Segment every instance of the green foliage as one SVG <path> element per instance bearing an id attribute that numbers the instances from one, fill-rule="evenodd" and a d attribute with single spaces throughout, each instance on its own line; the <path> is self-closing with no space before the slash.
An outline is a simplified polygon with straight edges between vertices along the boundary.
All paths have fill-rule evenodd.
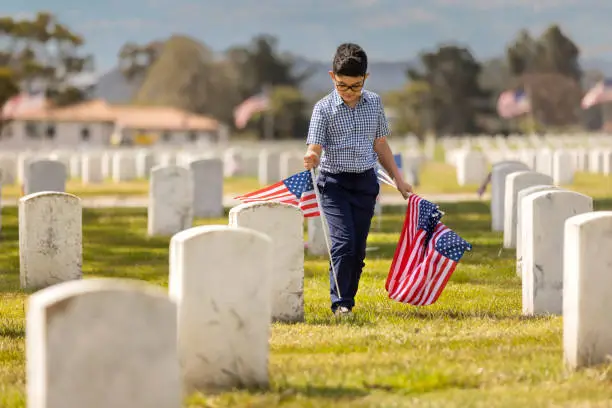
<path id="1" fill-rule="evenodd" d="M 75 75 L 91 70 L 93 66 L 92 56 L 79 54 L 84 42 L 83 38 L 72 31 L 52 14 L 47 12 L 40 12 L 32 19 L 23 19 L 19 20 L 8 17 L 0 18 L 0 34 L 4 39 L 6 46 L 0 54 L 0 68 L 11 71 L 13 80 L 21 87 L 29 88 L 42 85 L 47 91 L 47 96 L 58 105 L 63 105 L 83 100 L 85 96 L 84 91 L 68 85 L 69 80 Z"/>
<path id="2" fill-rule="evenodd" d="M 481 130 L 477 122 L 477 114 L 487 108 L 489 93 L 480 87 L 479 80 L 481 66 L 468 49 L 456 46 L 441 46 L 436 51 L 422 53 L 420 57 L 424 70 L 408 69 L 407 74 L 411 81 L 421 81 L 427 83 L 430 90 L 427 105 L 431 109 L 432 127 L 437 134 L 457 134 L 477 132 Z"/>

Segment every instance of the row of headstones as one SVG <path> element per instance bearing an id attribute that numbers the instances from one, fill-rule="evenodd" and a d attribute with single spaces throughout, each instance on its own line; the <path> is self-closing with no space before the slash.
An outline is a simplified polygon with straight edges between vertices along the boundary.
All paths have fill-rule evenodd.
<path id="1" fill-rule="evenodd" d="M 172 225 L 179 223 L 180 225 L 191 224 L 192 217 L 212 218 L 222 216 L 223 212 L 223 189 L 222 162 L 217 159 L 200 159 L 188 163 L 186 167 L 174 165 L 160 165 L 150 169 L 149 212 L 152 216 L 151 235 L 163 234 L 169 227 L 172 233 L 182 230 L 172 230 Z M 23 190 L 23 194 L 28 195 L 45 191 L 66 192 L 66 166 L 58 160 L 39 159 L 28 163 Z"/>
<path id="2" fill-rule="evenodd" d="M 495 163 L 507 161 L 518 161 L 524 164 L 529 168 L 552 177 L 555 183 L 559 185 L 569 185 L 573 182 L 576 171 L 612 175 L 612 150 L 594 150 L 590 151 L 582 150 L 542 150 L 538 151 L 524 150 L 499 156 L 501 159 L 489 157 L 483 152 L 472 150 L 455 150 L 447 157 L 447 161 L 456 167 L 458 185 L 479 184 L 488 176 L 488 163 Z"/>
<path id="3" fill-rule="evenodd" d="M 493 167 L 493 173 L 502 185 L 497 188 L 504 191 L 504 202 L 501 210 L 503 218 L 503 248 L 516 248 L 516 273 L 522 280 L 522 312 L 526 315 L 563 315 L 564 357 L 571 366 L 583 366 L 602 363 L 612 351 L 612 324 L 606 311 L 612 309 L 612 303 L 608 293 L 612 288 L 612 253 L 608 249 L 612 244 L 612 211 L 594 211 L 592 198 L 579 193 L 562 189 L 556 185 L 550 176 L 529 170 L 520 163 L 501 163 Z"/>
<path id="4" fill-rule="evenodd" d="M 244 176 L 257 177 L 261 185 L 267 185 L 288 177 L 303 170 L 303 153 L 296 151 L 282 151 L 266 149 L 243 151 L 237 148 L 229 148 L 216 155 L 212 152 L 205 155 L 195 152 L 160 152 L 156 153 L 141 149 L 113 151 L 61 152 L 45 154 L 33 152 L 0 155 L 0 171 L 3 175 L 3 184 L 21 183 L 25 180 L 28 167 L 31 162 L 42 159 L 59 161 L 65 165 L 67 179 L 80 178 L 84 185 L 100 183 L 107 179 L 119 183 L 148 177 L 152 168 L 158 165 L 171 165 L 188 166 L 190 162 L 203 159 L 218 159 L 223 163 L 221 177 Z M 405 161 L 410 163 L 421 160 L 421 154 L 413 149 L 405 153 Z"/>
<path id="5" fill-rule="evenodd" d="M 28 300 L 26 339 L 28 398 L 31 406 L 60 407 L 180 407 L 181 397 L 191 392 L 267 386 L 270 325 L 274 322 L 300 322 L 304 320 L 304 281 L 303 214 L 296 206 L 279 203 L 259 203 L 241 204 L 230 211 L 228 225 L 201 226 L 189 228 L 173 236 L 170 241 L 168 294 L 149 284 L 120 279 L 81 279 L 81 221 L 78 215 L 78 198 L 64 193 L 41 193 L 20 201 L 20 242 L 21 280 L 24 287 L 37 290 Z"/>
<path id="6" fill-rule="evenodd" d="M 609 134 L 601 133 L 575 134 L 573 135 L 567 134 L 556 134 L 550 133 L 539 136 L 534 134 L 525 135 L 513 134 L 507 136 L 499 135 L 472 135 L 445 137 L 438 138 L 444 150 L 462 148 L 471 149 L 474 145 L 484 149 L 500 149 L 505 150 L 510 146 L 514 146 L 520 148 L 528 148 L 533 147 L 537 148 L 546 147 L 562 148 L 571 147 L 594 147 L 606 145 L 612 147 L 612 141 Z"/>

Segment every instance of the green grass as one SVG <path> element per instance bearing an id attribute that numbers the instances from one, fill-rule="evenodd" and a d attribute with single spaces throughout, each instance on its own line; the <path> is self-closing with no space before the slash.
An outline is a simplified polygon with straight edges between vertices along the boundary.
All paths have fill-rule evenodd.
<path id="1" fill-rule="evenodd" d="M 370 234 L 369 245 L 380 249 L 368 255 L 353 320 L 337 321 L 329 313 L 327 268 L 324 259 L 307 256 L 305 267 L 306 322 L 299 324 L 273 324 L 270 364 L 271 389 L 263 392 L 234 391 L 212 396 L 192 395 L 184 404 L 189 407 L 398 407 L 402 406 L 467 407 L 610 406 L 612 402 L 612 366 L 604 366 L 568 373 L 562 365 L 562 326 L 560 317 L 525 318 L 521 316 L 520 280 L 515 276 L 514 251 L 501 251 L 501 235 L 489 231 L 490 222 L 488 204 L 481 201 L 442 205 L 446 223 L 474 245 L 474 250 L 465 256 L 437 303 L 428 307 L 414 307 L 389 301 L 384 290 L 384 283 L 403 218 L 402 208 L 386 208 L 381 231 Z M 168 238 L 146 238 L 146 213 L 144 209 L 85 209 L 84 214 L 84 273 L 86 278 L 97 276 L 136 278 L 166 287 L 168 278 Z M 24 306 L 27 295 L 19 290 L 17 213 L 15 208 L 4 208 L 0 248 L 0 407 L 25 407 L 24 384 Z M 596 201 L 596 209 L 612 209 L 612 199 Z M 227 224 L 226 218 L 205 223 Z"/>

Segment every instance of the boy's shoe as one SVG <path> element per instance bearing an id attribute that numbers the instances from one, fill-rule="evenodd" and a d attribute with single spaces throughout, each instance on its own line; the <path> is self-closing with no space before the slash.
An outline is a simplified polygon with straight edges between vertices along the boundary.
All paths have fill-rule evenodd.
<path id="1" fill-rule="evenodd" d="M 345 306 L 339 306 L 334 312 L 334 314 L 336 317 L 345 316 L 352 316 L 352 310 Z"/>

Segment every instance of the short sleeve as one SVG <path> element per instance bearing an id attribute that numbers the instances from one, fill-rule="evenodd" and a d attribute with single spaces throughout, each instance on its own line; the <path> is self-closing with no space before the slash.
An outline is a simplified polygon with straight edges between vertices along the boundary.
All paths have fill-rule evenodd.
<path id="1" fill-rule="evenodd" d="M 384 111 L 384 107 L 382 103 L 382 101 L 379 106 L 378 123 L 376 133 L 376 138 L 379 138 L 387 136 L 390 134 L 390 130 L 388 122 Z"/>
<path id="2" fill-rule="evenodd" d="M 327 132 L 327 119 L 322 107 L 320 103 L 316 103 L 314 107 L 310 121 L 306 143 L 309 144 L 313 144 L 324 145 L 326 140 Z"/>

